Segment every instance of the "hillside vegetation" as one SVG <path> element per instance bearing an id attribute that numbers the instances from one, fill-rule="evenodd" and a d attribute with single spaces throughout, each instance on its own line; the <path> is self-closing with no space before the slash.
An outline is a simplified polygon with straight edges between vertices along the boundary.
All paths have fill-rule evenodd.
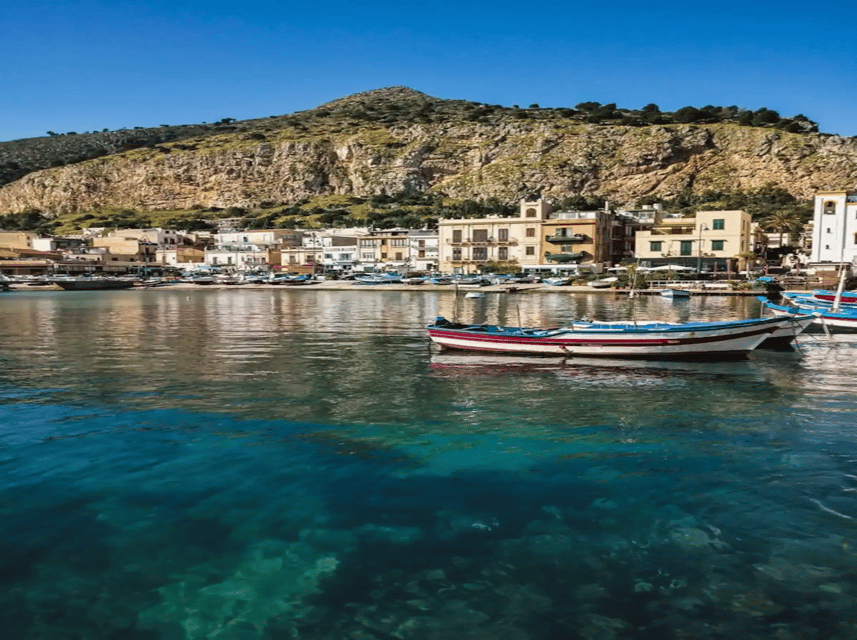
<path id="1" fill-rule="evenodd" d="M 648 202 L 666 202 L 676 210 L 728 203 L 730 208 L 752 208 L 754 193 L 777 193 L 799 207 L 818 190 L 850 188 L 857 179 L 857 140 L 816 133 L 817 125 L 803 115 L 786 118 L 768 108 L 750 111 L 732 107 L 688 107 L 664 113 L 654 103 L 636 111 L 587 101 L 572 108 L 505 107 L 458 100 L 441 100 L 401 86 L 352 95 L 303 112 L 237 122 L 225 117 L 218 123 L 57 135 L 0 144 L 0 211 L 7 225 L 18 221 L 66 230 L 81 226 L 131 226 L 131 222 L 193 227 L 222 216 L 245 218 L 249 226 L 373 225 L 430 226 L 439 216 L 457 213 L 516 210 L 518 199 L 536 194 L 593 205 L 634 206 Z"/>

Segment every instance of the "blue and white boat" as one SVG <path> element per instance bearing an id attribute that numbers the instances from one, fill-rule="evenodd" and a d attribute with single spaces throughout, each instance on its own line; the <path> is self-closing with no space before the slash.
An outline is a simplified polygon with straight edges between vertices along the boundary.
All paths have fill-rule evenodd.
<path id="1" fill-rule="evenodd" d="M 780 330 L 790 329 L 795 336 L 814 320 L 813 316 L 790 316 L 719 322 L 696 322 L 676 324 L 660 322 L 575 322 L 567 326 L 544 328 L 462 324 L 439 317 L 427 328 L 430 340 L 442 348 L 488 352 L 538 355 L 685 360 L 689 359 L 716 360 L 743 358 Z"/>
<path id="2" fill-rule="evenodd" d="M 397 274 L 380 273 L 378 274 L 371 274 L 360 276 L 355 279 L 355 282 L 362 285 L 373 285 L 396 284 L 402 284 L 402 277 Z"/>
<path id="3" fill-rule="evenodd" d="M 857 308 L 845 306 L 835 311 L 832 305 L 824 304 L 807 304 L 803 303 L 786 305 L 777 304 L 759 295 L 758 300 L 762 303 L 763 307 L 769 310 L 774 316 L 785 317 L 811 314 L 815 319 L 810 330 L 839 332 L 844 333 L 857 332 Z"/>

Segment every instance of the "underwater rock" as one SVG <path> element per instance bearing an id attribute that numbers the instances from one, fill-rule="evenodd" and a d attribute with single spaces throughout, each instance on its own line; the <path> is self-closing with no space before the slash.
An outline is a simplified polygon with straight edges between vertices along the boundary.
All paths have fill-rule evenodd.
<path id="1" fill-rule="evenodd" d="M 141 612 L 138 616 L 139 625 L 145 629 L 159 629 L 163 624 L 177 623 L 184 628 L 186 640 L 209 640 L 238 637 L 252 627 L 258 634 L 264 630 L 269 620 L 287 613 L 297 618 L 301 611 L 300 601 L 305 596 L 316 591 L 321 577 L 336 570 L 339 561 L 302 542 L 287 543 L 270 539 L 252 546 L 241 563 L 234 568 L 233 572 L 219 583 L 203 585 L 204 581 L 197 576 L 191 575 L 184 580 L 167 585 L 158 590 L 162 597 L 162 602 Z"/>
<path id="2" fill-rule="evenodd" d="M 708 546 L 711 542 L 711 540 L 706 532 L 700 529 L 694 528 L 678 528 L 671 531 L 670 536 L 674 541 L 687 548 L 695 548 Z"/>

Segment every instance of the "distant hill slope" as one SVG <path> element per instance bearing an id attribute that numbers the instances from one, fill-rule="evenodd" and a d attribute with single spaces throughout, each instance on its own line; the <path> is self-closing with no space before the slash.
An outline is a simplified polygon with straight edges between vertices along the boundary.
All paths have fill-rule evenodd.
<path id="1" fill-rule="evenodd" d="M 267 206 L 292 203 L 324 195 L 367 195 L 430 191 L 461 199 L 495 198 L 509 203 L 529 194 L 604 196 L 616 204 L 633 204 L 643 197 L 673 198 L 681 194 L 778 186 L 799 198 L 808 198 L 818 189 L 854 188 L 857 179 L 857 139 L 808 132 L 815 124 L 802 116 L 783 118 L 766 108 L 750 114 L 731 107 L 686 108 L 673 113 L 661 113 L 654 104 L 636 112 L 596 103 L 583 103 L 575 109 L 508 108 L 459 100 L 441 100 L 402 86 L 355 94 L 304 112 L 247 121 L 82 134 L 66 134 L 0 144 L 0 203 L 0 214 L 38 209 L 48 215 L 111 207 L 152 210 Z"/>

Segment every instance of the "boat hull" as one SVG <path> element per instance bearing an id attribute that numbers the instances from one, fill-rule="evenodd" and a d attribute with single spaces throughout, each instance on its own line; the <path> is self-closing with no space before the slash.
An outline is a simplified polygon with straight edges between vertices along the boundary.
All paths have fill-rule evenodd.
<path id="1" fill-rule="evenodd" d="M 96 279 L 83 278 L 79 279 L 55 279 L 50 282 L 55 284 L 64 290 L 74 291 L 91 290 L 102 290 L 125 289 L 132 288 L 135 284 L 135 280 L 126 280 Z"/>
<path id="2" fill-rule="evenodd" d="M 765 302 L 765 305 L 773 315 L 781 317 L 792 316 L 799 314 L 813 314 L 815 318 L 812 325 L 805 330 L 812 333 L 824 332 L 832 330 L 837 333 L 857 333 L 857 311 L 847 311 L 834 312 L 828 307 L 803 305 L 798 307 L 792 307 Z"/>
<path id="3" fill-rule="evenodd" d="M 449 349 L 534 355 L 601 357 L 637 359 L 732 359 L 744 357 L 783 325 L 782 319 L 773 318 L 743 321 L 715 323 L 693 323 L 685 325 L 672 325 L 649 323 L 645 325 L 581 323 L 566 328 L 536 329 L 482 325 L 460 325 L 441 318 L 427 328 L 430 340 L 442 348 Z"/>

